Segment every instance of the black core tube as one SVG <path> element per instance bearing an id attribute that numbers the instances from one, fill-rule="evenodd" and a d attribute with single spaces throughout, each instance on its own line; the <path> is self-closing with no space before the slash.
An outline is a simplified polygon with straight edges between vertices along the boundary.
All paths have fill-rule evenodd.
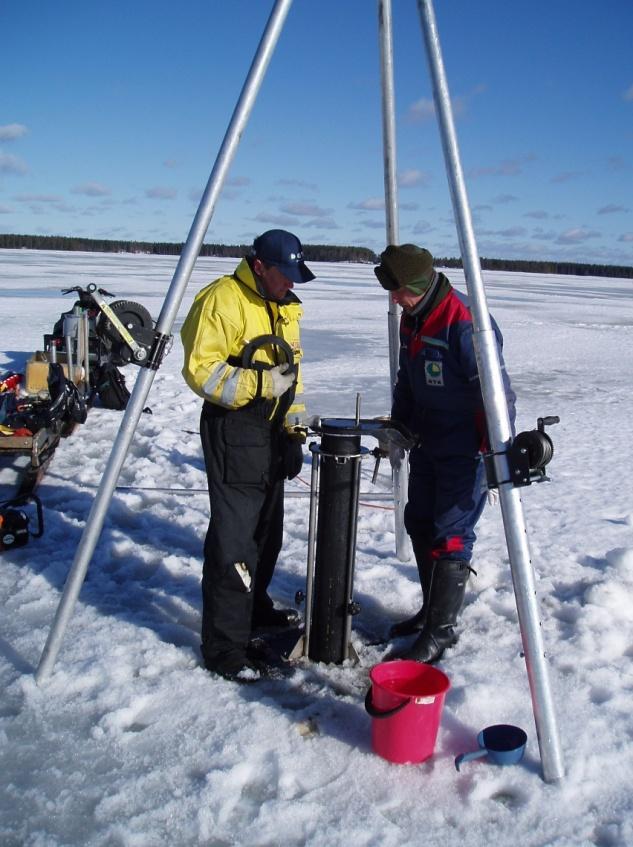
<path id="1" fill-rule="evenodd" d="M 309 658 L 315 662 L 342 663 L 349 656 L 350 609 L 355 553 L 361 442 L 360 434 L 342 421 L 322 421 L 322 434 L 320 450 L 320 474 L 312 614 L 309 644 Z"/>

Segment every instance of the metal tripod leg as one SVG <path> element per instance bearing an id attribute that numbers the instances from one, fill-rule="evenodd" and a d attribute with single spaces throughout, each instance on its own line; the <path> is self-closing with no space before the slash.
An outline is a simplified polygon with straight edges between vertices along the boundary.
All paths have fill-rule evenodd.
<path id="1" fill-rule="evenodd" d="M 378 6 L 379 16 L 379 33 L 381 53 L 381 75 L 384 177 L 386 220 L 386 236 L 387 244 L 399 244 L 399 238 L 395 120 L 395 106 L 394 85 L 391 0 L 379 0 Z M 394 498 L 395 547 L 397 556 L 400 561 L 409 561 L 411 557 L 411 545 L 404 527 L 404 506 L 406 502 L 408 483 L 408 464 L 402 463 L 392 471 L 392 479 Z M 401 310 L 388 296 L 388 331 L 391 393 L 393 394 L 399 365 L 399 326 Z"/>
<path id="2" fill-rule="evenodd" d="M 227 173 L 255 102 L 257 94 L 293 0 L 277 0 L 271 14 L 251 66 L 182 252 L 156 326 L 157 332 L 166 335 L 170 333 L 210 222 Z M 50 675 L 60 648 L 62 640 L 100 534 L 118 477 L 156 372 L 147 368 L 141 368 L 85 527 L 35 676 L 38 683 Z"/>
<path id="3" fill-rule="evenodd" d="M 432 0 L 418 0 L 418 4 L 451 194 L 474 326 L 474 341 L 491 445 L 498 459 L 498 479 L 509 479 L 506 451 L 512 436 L 499 359 L 485 296 L 478 250 L 475 239 L 457 142 L 447 81 L 444 69 Z M 527 531 L 518 489 L 509 484 L 500 485 L 500 500 L 525 655 L 544 778 L 548 782 L 559 780 L 565 775 L 542 638 L 534 578 L 527 541 Z"/>

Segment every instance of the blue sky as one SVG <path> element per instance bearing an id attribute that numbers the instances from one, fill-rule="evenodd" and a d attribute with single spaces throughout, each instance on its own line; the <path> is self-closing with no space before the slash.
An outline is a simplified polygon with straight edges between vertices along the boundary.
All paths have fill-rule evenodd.
<path id="1" fill-rule="evenodd" d="M 271 0 L 113 0 L 106 2 L 3 0 L 0 8 L 0 232 L 53 234 L 184 242 L 273 4 Z M 629 0 L 484 1 L 435 0 L 436 14 L 480 255 L 633 265 L 633 2 Z M 207 234 L 207 242 L 247 243 L 262 230 L 279 226 L 295 231 L 305 243 L 357 244 L 383 250 L 385 231 L 377 3 L 372 0 L 294 0 L 279 42 Z M 397 148 L 401 240 L 423 244 L 440 257 L 459 254 L 416 0 L 393 0 Z"/>

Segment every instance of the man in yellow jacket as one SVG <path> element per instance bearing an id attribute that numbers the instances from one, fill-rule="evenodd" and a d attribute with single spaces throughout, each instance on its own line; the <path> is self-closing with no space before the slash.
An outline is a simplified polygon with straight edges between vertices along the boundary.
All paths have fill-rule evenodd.
<path id="1" fill-rule="evenodd" d="M 304 262 L 302 246 L 297 236 L 283 230 L 269 230 L 254 240 L 252 255 L 242 260 L 232 275 L 217 279 L 198 293 L 180 332 L 184 348 L 183 376 L 190 388 L 204 400 L 200 426 L 210 498 L 211 517 L 205 542 L 202 587 L 203 603 L 201 649 L 205 667 L 231 680 L 254 681 L 266 670 L 249 652 L 248 645 L 253 628 L 289 626 L 299 620 L 295 610 L 276 609 L 267 592 L 282 543 L 284 504 L 283 480 L 298 475 L 303 461 L 302 443 L 305 439 L 305 411 L 300 366 L 301 356 L 299 321 L 302 315 L 300 301 L 292 291 L 295 283 L 304 283 L 315 278 Z"/>

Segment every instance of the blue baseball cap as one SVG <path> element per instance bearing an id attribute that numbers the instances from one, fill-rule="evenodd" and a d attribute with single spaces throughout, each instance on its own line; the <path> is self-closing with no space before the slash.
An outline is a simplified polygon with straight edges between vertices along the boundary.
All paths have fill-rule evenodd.
<path id="1" fill-rule="evenodd" d="M 303 250 L 301 243 L 295 235 L 285 230 L 275 229 L 264 232 L 254 240 L 252 255 L 268 265 L 275 265 L 289 279 L 294 283 L 304 283 L 316 278 L 305 264 Z"/>

